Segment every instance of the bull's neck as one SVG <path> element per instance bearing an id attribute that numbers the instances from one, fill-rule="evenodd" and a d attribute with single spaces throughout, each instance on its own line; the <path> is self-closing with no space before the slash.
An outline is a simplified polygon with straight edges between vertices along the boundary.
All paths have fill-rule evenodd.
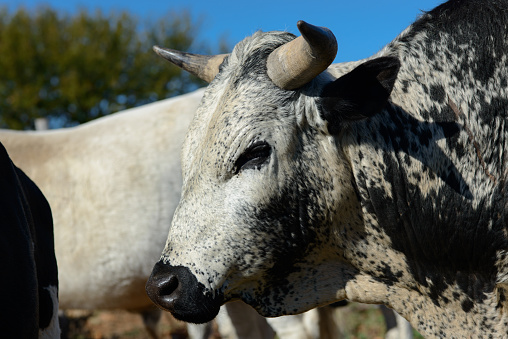
<path id="1" fill-rule="evenodd" d="M 446 337 L 480 337 L 486 333 L 496 333 L 500 338 L 508 334 L 506 293 L 508 265 L 507 254 L 508 248 L 505 231 L 503 206 L 495 204 L 496 196 L 503 197 L 499 187 L 486 191 L 467 183 L 473 182 L 452 151 L 459 126 L 453 124 L 424 122 L 414 118 L 396 106 L 390 106 L 380 116 L 352 127 L 346 145 L 362 209 L 365 227 L 352 246 L 362 247 L 353 252 L 363 252 L 366 258 L 349 258 L 362 274 L 351 281 L 346 288 L 347 299 L 370 303 L 387 303 L 427 336 Z M 471 168 L 471 173 L 482 172 L 481 168 Z"/>
<path id="2" fill-rule="evenodd" d="M 476 159 L 476 154 L 462 134 L 461 127 L 454 122 L 428 122 L 417 119 L 392 104 L 385 112 L 370 120 L 353 126 L 346 146 L 364 215 L 368 228 L 389 239 L 390 247 L 408 257 L 410 262 L 419 262 L 433 266 L 439 271 L 445 269 L 451 272 L 471 272 L 496 279 L 499 251 L 508 251 L 507 228 L 505 222 L 506 211 L 503 201 L 506 194 L 504 187 L 496 186 L 486 177 L 480 163 Z"/>

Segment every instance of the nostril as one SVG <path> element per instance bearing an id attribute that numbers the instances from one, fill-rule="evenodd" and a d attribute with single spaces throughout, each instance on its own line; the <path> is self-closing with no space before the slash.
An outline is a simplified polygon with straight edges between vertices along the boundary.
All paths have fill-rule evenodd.
<path id="1" fill-rule="evenodd" d="M 158 289 L 160 297 L 170 296 L 177 290 L 179 283 L 177 276 L 172 275 L 165 278 L 166 279 L 161 279 L 158 283 Z"/>
<path id="2" fill-rule="evenodd" d="M 152 301 L 159 306 L 167 310 L 171 310 L 173 308 L 175 300 L 178 299 L 178 292 L 180 283 L 176 274 L 170 269 L 171 267 L 162 263 L 157 263 L 146 285 L 146 290 L 147 294 Z"/>

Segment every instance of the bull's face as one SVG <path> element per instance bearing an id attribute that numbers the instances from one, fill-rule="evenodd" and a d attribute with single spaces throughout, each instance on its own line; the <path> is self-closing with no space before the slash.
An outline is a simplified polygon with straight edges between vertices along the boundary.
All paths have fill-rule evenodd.
<path id="1" fill-rule="evenodd" d="M 209 86 L 187 136 L 182 153 L 184 184 L 180 203 L 175 213 L 165 249 L 147 285 L 147 291 L 152 300 L 181 320 L 193 322 L 211 321 L 225 301 L 240 299 L 251 305 L 267 317 L 301 312 L 345 297 L 344 286 L 356 273 L 347 245 L 364 224 L 347 159 L 339 147 L 342 122 L 348 118 L 357 118 L 372 114 L 361 108 L 353 109 L 342 99 L 332 95 L 336 90 L 351 91 L 366 79 L 357 79 L 368 73 L 382 94 L 380 102 L 367 109 L 378 110 L 386 101 L 397 70 L 397 61 L 385 59 L 354 71 L 334 82 L 321 68 L 307 80 L 299 78 L 296 85 L 291 79 L 277 83 L 269 64 L 275 48 L 299 40 L 286 33 L 257 34 L 238 45 L 232 55 L 226 58 L 214 80 Z M 351 111 L 341 117 L 330 116 L 335 110 Z M 316 28 L 305 26 L 301 31 L 310 30 L 315 35 Z M 203 64 L 214 63 L 208 59 Z"/>

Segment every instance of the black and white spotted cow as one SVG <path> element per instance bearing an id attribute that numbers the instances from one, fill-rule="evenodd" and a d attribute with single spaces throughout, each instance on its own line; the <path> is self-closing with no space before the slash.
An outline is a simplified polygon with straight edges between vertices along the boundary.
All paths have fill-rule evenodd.
<path id="1" fill-rule="evenodd" d="M 60 332 L 58 322 L 58 280 L 53 238 L 53 225 L 50 207 L 40 190 L 27 176 L 12 163 L 4 147 L 0 144 L 0 291 L 0 337 L 5 338 L 60 338 Z"/>
<path id="2" fill-rule="evenodd" d="M 229 56 L 205 57 L 157 48 L 158 53 L 210 82 L 183 146 L 183 191 L 163 254 L 146 286 L 153 301 L 180 319 L 193 322 L 207 321 L 214 317 L 222 303 L 241 298 L 266 317 L 293 314 L 342 299 L 368 303 L 383 303 L 398 311 L 427 337 L 506 337 L 508 330 L 508 233 L 507 223 L 508 129 L 508 1 L 451 0 L 424 15 L 376 55 L 364 61 L 329 66 L 338 48 L 330 31 L 299 22 L 300 38 L 284 32 L 257 33 L 239 43 Z"/>

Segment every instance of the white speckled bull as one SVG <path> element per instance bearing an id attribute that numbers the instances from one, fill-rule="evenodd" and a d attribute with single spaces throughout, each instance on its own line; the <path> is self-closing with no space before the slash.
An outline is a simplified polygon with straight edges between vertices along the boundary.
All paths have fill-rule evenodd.
<path id="1" fill-rule="evenodd" d="M 379 53 L 362 62 L 326 67 L 333 58 L 334 39 L 329 32 L 300 22 L 301 38 L 282 32 L 257 33 L 239 43 L 230 55 L 221 57 L 222 63 L 202 62 L 200 57 L 159 49 L 159 53 L 189 69 L 210 66 L 206 73 L 211 81 L 186 138 L 183 150 L 183 191 L 162 256 L 146 285 L 151 300 L 183 320 L 203 323 L 214 317 L 222 303 L 241 298 L 264 316 L 294 314 L 341 299 L 386 304 L 405 317 L 427 337 L 503 337 L 508 333 L 508 305 L 505 297 L 508 280 L 507 198 L 508 118 L 508 1 L 454 0 L 426 13 Z M 309 57 L 303 70 L 294 55 L 303 53 Z M 297 81 L 287 81 L 285 74 L 291 74 Z"/>

